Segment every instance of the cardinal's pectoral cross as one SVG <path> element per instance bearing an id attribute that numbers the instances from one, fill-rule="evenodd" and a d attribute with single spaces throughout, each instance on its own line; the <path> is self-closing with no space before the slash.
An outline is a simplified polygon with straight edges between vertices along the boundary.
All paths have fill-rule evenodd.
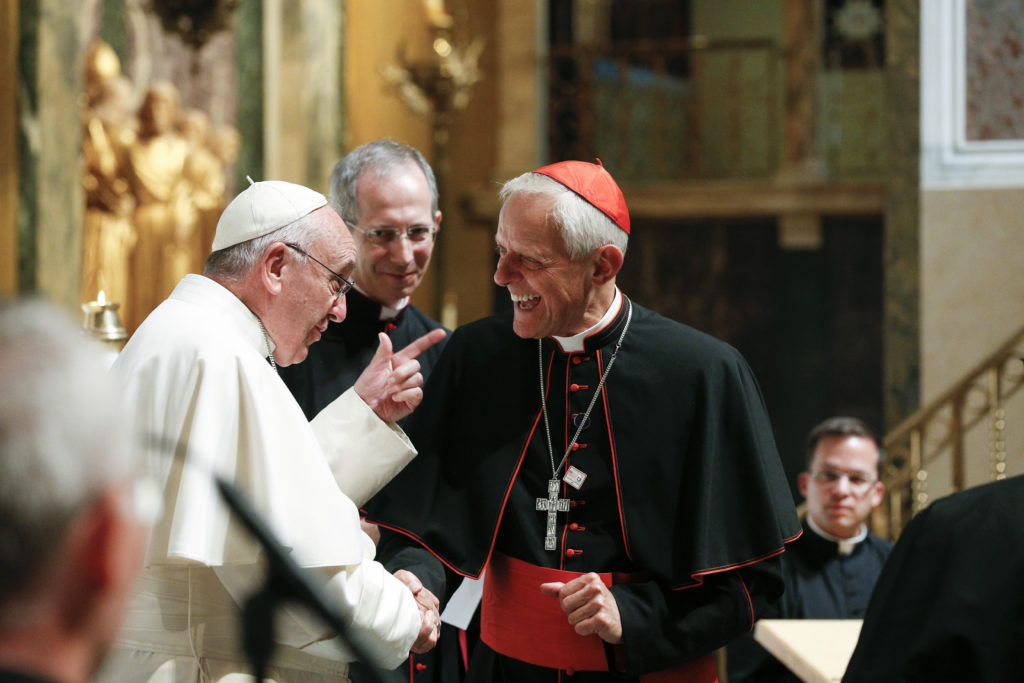
<path id="1" fill-rule="evenodd" d="M 551 551 L 557 549 L 556 530 L 556 511 L 567 512 L 570 508 L 570 500 L 566 498 L 558 498 L 560 483 L 558 479 L 553 479 L 548 481 L 548 498 L 536 498 L 536 511 L 547 511 L 545 549 Z"/>

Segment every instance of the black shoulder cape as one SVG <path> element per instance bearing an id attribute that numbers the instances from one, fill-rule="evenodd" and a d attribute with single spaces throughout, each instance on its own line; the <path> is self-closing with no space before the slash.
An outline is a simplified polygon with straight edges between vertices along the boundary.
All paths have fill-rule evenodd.
<path id="1" fill-rule="evenodd" d="M 700 576 L 748 564 L 782 552 L 784 543 L 798 536 L 800 530 L 759 389 L 744 359 L 730 346 L 633 303 L 632 324 L 595 410 L 605 410 L 612 425 L 616 481 L 625 546 L 632 561 L 663 583 L 680 588 L 700 583 Z M 511 312 L 464 325 L 453 333 L 426 387 L 424 400 L 405 427 L 420 453 L 368 506 L 368 518 L 418 541 L 458 574 L 478 577 L 492 552 L 507 497 L 540 418 L 537 340 L 522 340 L 512 332 Z M 614 323 L 587 341 L 587 345 L 609 353 L 625 322 L 622 311 Z M 552 340 L 545 340 L 545 353 L 556 345 Z"/>

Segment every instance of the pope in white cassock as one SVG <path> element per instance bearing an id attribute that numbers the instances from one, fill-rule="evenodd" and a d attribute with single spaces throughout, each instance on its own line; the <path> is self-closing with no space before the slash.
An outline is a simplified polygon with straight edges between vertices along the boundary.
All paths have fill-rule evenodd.
<path id="1" fill-rule="evenodd" d="M 267 181 L 252 184 L 223 211 L 203 276 L 188 274 L 134 334 L 112 368 L 136 413 L 140 432 L 150 445 L 150 469 L 162 491 L 163 516 L 153 532 L 139 586 L 125 626 L 99 681 L 230 681 L 250 670 L 239 645 L 239 604 L 262 583 L 265 571 L 258 545 L 231 516 L 219 497 L 210 474 L 217 473 L 235 485 L 254 505 L 295 560 L 316 574 L 362 644 L 369 642 L 377 661 L 393 667 L 405 661 L 409 651 L 426 651 L 437 641 L 437 600 L 409 573 L 389 574 L 374 558 L 375 546 L 361 530 L 357 508 L 416 454 L 396 421 L 411 412 L 423 395 L 416 356 L 444 336 L 439 329 L 393 354 L 387 335 L 357 384 L 308 422 L 275 369 L 302 360 L 330 321 L 342 321 L 356 252 L 349 230 L 320 193 L 290 183 Z M 286 609 L 277 614 L 275 651 L 267 675 L 279 682 L 344 681 L 351 656 L 324 625 L 301 609 Z"/>

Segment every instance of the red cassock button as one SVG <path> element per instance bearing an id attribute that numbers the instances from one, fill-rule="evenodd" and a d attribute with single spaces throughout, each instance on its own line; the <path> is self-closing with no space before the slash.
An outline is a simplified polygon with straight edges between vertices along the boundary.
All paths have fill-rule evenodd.
<path id="1" fill-rule="evenodd" d="M 574 531 L 578 529 L 579 527 L 580 526 L 576 523 L 572 523 L 569 525 L 569 529 Z"/>
<path id="2" fill-rule="evenodd" d="M 423 671 L 427 669 L 427 665 L 422 663 L 416 663 L 415 667 L 417 672 L 418 671 Z"/>
<path id="3" fill-rule="evenodd" d="M 579 391 L 580 387 L 578 384 L 574 383 L 569 386 L 569 390 L 573 392 L 575 392 Z"/>
<path id="4" fill-rule="evenodd" d="M 577 550 L 569 548 L 571 549 L 567 549 L 565 553 L 567 557 L 573 557 L 576 555 L 576 551 Z"/>
<path id="5" fill-rule="evenodd" d="M 575 365 L 579 365 L 582 361 L 581 357 L 576 356 L 572 358 L 572 363 Z"/>

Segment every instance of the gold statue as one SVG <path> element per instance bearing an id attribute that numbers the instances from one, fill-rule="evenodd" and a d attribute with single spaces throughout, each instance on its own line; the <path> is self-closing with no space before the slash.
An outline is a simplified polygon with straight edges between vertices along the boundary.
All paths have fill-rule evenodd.
<path id="1" fill-rule="evenodd" d="M 92 301 L 101 289 L 109 300 L 128 304 L 129 280 L 129 258 L 137 239 L 130 218 L 134 204 L 125 175 L 125 159 L 127 150 L 135 141 L 135 123 L 132 113 L 132 90 L 130 82 L 122 75 L 117 55 L 108 44 L 98 40 L 90 46 L 86 56 L 83 156 L 85 169 L 83 180 L 86 203 L 83 227 L 83 259 L 81 297 L 83 301 Z"/>
<path id="2" fill-rule="evenodd" d="M 127 178 L 136 203 L 133 221 L 138 238 L 131 262 L 132 318 L 126 324 L 133 330 L 150 311 L 166 297 L 184 274 L 192 271 L 199 245 L 197 234 L 197 212 L 190 196 L 192 189 L 188 176 L 187 165 L 191 148 L 189 142 L 175 129 L 178 122 L 178 90 L 169 83 L 159 82 L 150 86 L 139 112 L 139 129 L 136 142 L 129 148 L 127 156 Z"/>
<path id="3" fill-rule="evenodd" d="M 117 55 L 109 45 L 98 40 L 89 47 L 86 57 L 83 157 L 85 162 L 84 186 L 86 198 L 83 238 L 82 299 L 91 302 L 102 289 L 108 300 L 120 302 L 124 323 L 130 332 L 162 301 L 185 274 L 202 270 L 224 202 L 226 185 L 225 168 L 235 163 L 239 148 L 239 134 L 227 125 L 213 126 L 205 113 L 192 108 L 179 115 L 179 93 L 172 84 L 157 81 L 148 89 L 136 119 L 133 109 L 133 91 L 130 81 L 123 75 Z"/>
<path id="4" fill-rule="evenodd" d="M 205 258 L 209 254 L 213 236 L 219 216 L 223 208 L 226 183 L 223 164 L 213 150 L 211 126 L 208 115 L 198 109 L 188 109 L 183 112 L 179 126 L 182 134 L 189 143 L 190 147 L 185 169 L 187 180 L 192 188 L 191 198 L 197 213 L 196 241 L 190 266 L 190 272 L 201 272 Z"/>

